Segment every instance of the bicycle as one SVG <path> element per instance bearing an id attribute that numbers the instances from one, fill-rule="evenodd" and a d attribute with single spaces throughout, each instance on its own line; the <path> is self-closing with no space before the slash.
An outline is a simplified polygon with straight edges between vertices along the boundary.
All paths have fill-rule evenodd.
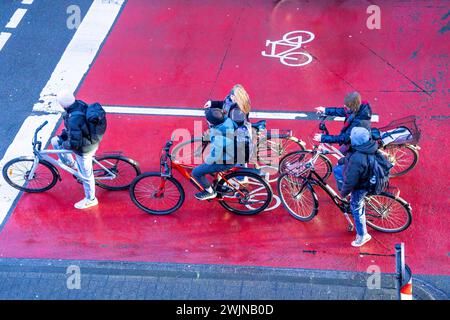
<path id="1" fill-rule="evenodd" d="M 179 172 L 182 177 L 190 181 L 198 190 L 202 191 L 205 189 L 194 179 L 190 171 L 194 169 L 195 165 L 183 164 L 173 158 L 170 152 L 173 141 L 169 140 L 162 149 L 160 160 L 160 172 L 147 172 L 140 175 L 134 179 L 130 187 L 130 195 L 134 204 L 145 212 L 156 215 L 166 215 L 172 213 L 181 207 L 185 199 L 185 193 L 183 188 L 179 181 L 173 177 L 173 169 Z M 258 174 L 257 170 L 248 168 L 234 167 L 224 172 L 220 172 L 212 175 L 213 179 L 212 187 L 217 193 L 217 197 L 207 201 L 216 201 L 227 210 L 238 215 L 253 215 L 259 213 L 267 208 L 271 202 L 273 193 L 269 184 Z"/>
<path id="2" fill-rule="evenodd" d="M 82 182 L 83 176 L 78 171 L 53 158 L 49 155 L 55 155 L 69 153 L 73 152 L 69 150 L 41 150 L 42 143 L 37 136 L 39 132 L 49 121 L 45 121 L 42 125 L 37 128 L 32 141 L 33 153 L 33 157 L 24 156 L 13 159 L 7 162 L 3 168 L 2 173 L 5 180 L 9 185 L 24 192 L 35 193 L 47 191 L 54 187 L 58 181 L 63 181 L 57 167 L 71 173 L 78 182 Z M 141 173 L 137 162 L 118 153 L 114 154 L 106 154 L 93 158 L 93 169 L 96 185 L 104 189 L 117 191 L 128 189 L 133 178 Z"/>
<path id="3" fill-rule="evenodd" d="M 393 121 L 387 126 L 380 128 L 372 128 L 372 138 L 377 141 L 380 150 L 393 165 L 390 173 L 390 177 L 397 177 L 405 174 L 414 168 L 418 162 L 420 148 L 417 144 L 420 137 L 420 132 L 416 125 L 414 115 Z M 320 174 L 323 180 L 326 180 L 330 175 L 332 171 L 332 164 L 329 158 L 324 154 L 320 154 L 316 171 Z M 288 154 L 280 160 L 279 169 L 280 173 L 285 172 L 286 163 L 301 161 L 305 154 L 300 151 L 295 151 Z M 344 157 L 340 150 L 331 144 L 325 143 L 321 143 L 322 149 L 327 151 L 326 155 L 331 155 L 338 160 Z M 330 134 L 325 123 L 327 116 L 321 116 L 321 121 L 319 127 L 322 134 Z"/>
<path id="4" fill-rule="evenodd" d="M 354 226 L 349 216 L 350 208 L 349 200 L 343 198 L 329 185 L 325 181 L 315 170 L 316 163 L 320 156 L 329 154 L 328 150 L 322 148 L 322 144 L 314 146 L 313 151 L 303 151 L 304 155 L 302 161 L 290 163 L 286 168 L 286 172 L 280 175 L 277 185 L 279 195 L 284 206 L 291 216 L 298 220 L 305 222 L 312 219 L 318 214 L 319 204 L 317 195 L 313 186 L 318 186 L 327 193 L 337 207 L 343 212 L 348 224 L 348 231 L 353 231 Z M 412 221 L 411 208 L 410 204 L 400 197 L 398 191 L 396 195 L 386 192 L 376 195 L 366 195 L 365 202 L 367 225 L 374 229 L 382 232 L 393 233 L 400 232 L 408 228 Z"/>
<path id="5" fill-rule="evenodd" d="M 280 158 L 293 150 L 305 150 L 305 143 L 292 135 L 292 130 L 278 130 L 278 133 L 272 133 L 266 129 L 266 120 L 261 120 L 255 123 L 252 123 L 253 135 L 256 139 L 255 148 L 250 164 L 257 169 L 269 173 L 269 182 L 276 182 L 278 173 L 278 162 Z M 183 162 L 193 164 L 195 159 L 202 159 L 209 154 L 209 132 L 207 131 L 200 137 L 195 137 L 187 141 L 178 144 L 174 147 L 171 155 L 172 159 L 178 159 L 179 162 Z"/>

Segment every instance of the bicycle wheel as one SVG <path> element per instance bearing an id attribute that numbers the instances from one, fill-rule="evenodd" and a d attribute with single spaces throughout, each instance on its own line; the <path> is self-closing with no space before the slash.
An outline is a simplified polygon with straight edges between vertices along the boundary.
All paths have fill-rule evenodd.
<path id="1" fill-rule="evenodd" d="M 408 228 L 412 220 L 411 209 L 408 203 L 403 199 L 388 193 L 384 193 L 377 195 L 367 196 L 365 200 L 365 206 L 367 225 L 378 231 L 389 233 L 395 233 L 400 232 Z"/>
<path id="2" fill-rule="evenodd" d="M 279 195 L 284 206 L 291 216 L 298 220 L 305 222 L 310 221 L 318 212 L 318 198 L 312 186 L 302 178 L 292 176 L 287 173 L 282 173 L 279 178 L 277 186 Z"/>
<path id="3" fill-rule="evenodd" d="M 34 158 L 21 157 L 10 160 L 4 167 L 2 171 L 5 181 L 11 186 L 19 190 L 31 193 L 43 192 L 52 188 L 57 182 L 59 175 L 54 166 L 44 160 L 40 160 L 32 178 L 29 175 L 34 162 Z"/>
<path id="4" fill-rule="evenodd" d="M 269 174 L 269 178 L 268 181 L 272 183 L 277 181 L 279 174 L 279 162 L 285 155 L 295 151 L 306 150 L 301 140 L 297 139 L 296 137 L 284 135 L 271 135 L 268 139 L 260 141 L 257 147 L 256 167 Z"/>
<path id="5" fill-rule="evenodd" d="M 97 185 L 102 188 L 115 191 L 120 190 L 125 190 L 129 188 L 133 179 L 141 173 L 139 166 L 135 161 L 126 157 L 118 155 L 104 155 L 95 159 L 100 163 L 93 163 L 93 170 L 96 182 Z M 111 178 L 109 172 L 113 173 L 117 176 L 115 178 Z"/>
<path id="6" fill-rule="evenodd" d="M 254 173 L 243 171 L 238 171 L 226 175 L 226 176 L 217 183 L 216 189 L 222 198 L 219 202 L 224 208 L 233 213 L 240 215 L 253 215 L 259 213 L 267 208 L 271 202 L 273 194 L 270 185 L 260 176 Z"/>
<path id="7" fill-rule="evenodd" d="M 209 154 L 210 148 L 210 141 L 203 141 L 202 137 L 196 137 L 178 144 L 172 149 L 171 157 L 179 162 L 183 164 L 199 164 L 203 163 L 203 159 Z"/>
<path id="8" fill-rule="evenodd" d="M 133 180 L 130 187 L 130 195 L 134 204 L 145 212 L 156 215 L 167 215 L 179 209 L 184 202 L 185 196 L 184 190 L 179 182 L 172 177 L 161 177 L 160 173 L 152 172 L 148 172 L 140 175 Z"/>
<path id="9" fill-rule="evenodd" d="M 387 153 L 388 160 L 394 165 L 391 170 L 390 177 L 397 177 L 405 174 L 414 168 L 418 161 L 419 155 L 417 149 L 410 145 L 394 145 L 392 146 L 388 146 L 382 151 Z"/>
<path id="10" fill-rule="evenodd" d="M 313 156 L 312 152 L 308 150 L 303 150 L 301 151 L 291 152 L 282 158 L 279 165 L 279 170 L 280 174 L 284 173 L 299 167 L 300 164 L 311 160 Z M 314 165 L 315 170 L 320 177 L 324 180 L 328 179 L 332 172 L 332 164 L 330 160 L 324 155 L 320 154 L 317 160 Z"/>

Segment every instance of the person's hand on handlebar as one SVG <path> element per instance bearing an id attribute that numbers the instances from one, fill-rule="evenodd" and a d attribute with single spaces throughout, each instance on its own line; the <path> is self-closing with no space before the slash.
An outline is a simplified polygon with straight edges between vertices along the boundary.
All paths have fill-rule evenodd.
<path id="1" fill-rule="evenodd" d="M 321 107 L 316 107 L 315 109 L 317 113 L 317 114 L 322 115 L 326 114 L 325 113 L 325 107 L 319 106 Z"/>
<path id="2" fill-rule="evenodd" d="M 321 142 L 322 134 L 318 133 L 317 132 L 314 136 L 313 140 L 319 142 Z"/>

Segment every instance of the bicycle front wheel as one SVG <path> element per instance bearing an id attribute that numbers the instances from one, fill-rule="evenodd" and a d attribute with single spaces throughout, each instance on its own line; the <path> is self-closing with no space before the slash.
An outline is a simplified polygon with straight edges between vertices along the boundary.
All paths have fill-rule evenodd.
<path id="1" fill-rule="evenodd" d="M 138 164 L 133 160 L 123 156 L 117 155 L 107 155 L 96 158 L 97 164 L 94 160 L 93 166 L 93 170 L 96 183 L 99 187 L 109 190 L 117 191 L 120 190 L 125 190 L 129 188 L 132 182 L 141 172 Z"/>
<path id="2" fill-rule="evenodd" d="M 311 221 L 318 212 L 318 198 L 311 184 L 301 177 L 296 177 L 292 176 L 287 173 L 282 173 L 279 178 L 277 186 L 279 195 L 283 205 L 292 217 L 300 221 L 304 222 Z"/>
<path id="3" fill-rule="evenodd" d="M 389 233 L 395 233 L 400 232 L 408 228 L 412 221 L 411 209 L 409 204 L 403 199 L 388 193 L 384 193 L 377 195 L 367 196 L 365 200 L 365 206 L 367 225 L 378 231 Z"/>
<path id="4" fill-rule="evenodd" d="M 216 189 L 222 198 L 219 202 L 224 208 L 233 213 L 240 215 L 253 215 L 261 212 L 268 207 L 272 200 L 273 194 L 270 185 L 260 176 L 254 173 L 243 171 L 238 171 L 226 175 L 217 184 Z"/>
<path id="5" fill-rule="evenodd" d="M 387 154 L 388 159 L 393 165 L 390 173 L 390 177 L 397 177 L 405 174 L 414 168 L 418 161 L 419 155 L 417 149 L 410 145 L 403 145 L 389 146 L 382 150 Z"/>
<path id="6" fill-rule="evenodd" d="M 156 215 L 166 215 L 175 211 L 181 207 L 185 198 L 184 190 L 179 182 L 172 177 L 161 177 L 161 173 L 149 172 L 140 175 L 133 180 L 130 187 L 130 195 L 134 204 L 145 212 Z"/>
<path id="7" fill-rule="evenodd" d="M 33 158 L 22 157 L 13 159 L 6 163 L 2 171 L 5 181 L 11 186 L 19 190 L 31 193 L 43 192 L 49 190 L 57 183 L 58 177 L 57 171 L 51 164 L 44 160 L 40 160 L 32 177 L 31 172 L 34 162 Z"/>

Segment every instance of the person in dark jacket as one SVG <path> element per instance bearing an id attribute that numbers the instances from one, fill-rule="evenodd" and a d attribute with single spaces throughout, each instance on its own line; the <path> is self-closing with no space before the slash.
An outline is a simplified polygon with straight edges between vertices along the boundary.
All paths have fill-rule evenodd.
<path id="1" fill-rule="evenodd" d="M 371 133 L 371 123 L 372 111 L 369 103 L 365 101 L 361 102 L 361 95 L 357 92 L 351 92 L 345 96 L 344 101 L 345 108 L 338 108 L 332 107 L 328 108 L 320 107 L 316 108 L 317 112 L 328 116 L 336 116 L 345 118 L 344 125 L 339 135 L 332 135 L 316 134 L 314 140 L 324 143 L 337 143 L 341 146 L 340 149 L 341 153 L 345 156 L 350 147 L 350 136 L 351 130 L 355 127 L 361 127 L 365 128 Z M 342 175 L 343 165 L 342 158 L 333 169 L 333 174 L 336 180 L 338 189 L 340 189 L 342 182 Z"/>
<path id="2" fill-rule="evenodd" d="M 328 116 L 345 117 L 344 125 L 339 134 L 340 135 L 332 135 L 316 134 L 314 138 L 317 141 L 324 143 L 338 143 L 341 147 L 341 152 L 346 153 L 348 148 L 350 145 L 350 136 L 351 130 L 355 127 L 365 127 L 370 133 L 371 129 L 371 123 L 372 111 L 368 101 L 361 101 L 361 95 L 357 92 L 351 92 L 345 96 L 344 101 L 345 107 L 341 108 L 331 107 L 320 107 L 316 108 L 317 112 Z"/>
<path id="3" fill-rule="evenodd" d="M 75 99 L 74 95 L 71 92 L 63 90 L 57 94 L 57 102 L 64 108 L 65 112 L 63 115 L 64 127 L 60 135 L 52 138 L 51 143 L 54 149 L 59 150 L 71 150 L 75 155 L 75 161 L 70 153 L 58 154 L 61 162 L 73 169 L 76 167 L 83 177 L 82 181 L 85 195 L 85 197 L 73 206 L 78 209 L 86 209 L 98 205 L 98 201 L 95 195 L 95 181 L 93 173 L 92 160 L 99 146 L 100 139 L 91 141 L 91 139 L 86 119 L 86 110 L 88 106 L 84 102 Z"/>
<path id="4" fill-rule="evenodd" d="M 368 156 L 376 153 L 378 149 L 377 143 L 371 139 L 371 134 L 366 128 L 360 127 L 354 127 L 350 133 L 351 145 L 350 150 L 344 159 L 343 176 L 342 186 L 340 190 L 341 196 L 345 198 L 350 194 L 350 209 L 354 219 L 356 232 L 357 233 L 355 241 L 352 242 L 352 246 L 359 247 L 370 241 L 371 237 L 367 232 L 365 212 L 365 196 L 367 195 L 370 178 L 369 161 Z"/>

